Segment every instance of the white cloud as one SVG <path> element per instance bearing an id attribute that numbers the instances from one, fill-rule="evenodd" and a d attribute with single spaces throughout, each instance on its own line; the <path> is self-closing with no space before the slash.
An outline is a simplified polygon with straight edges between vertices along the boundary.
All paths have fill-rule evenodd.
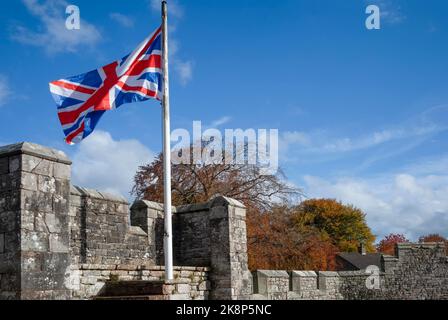
<path id="1" fill-rule="evenodd" d="M 331 134 L 321 131 L 317 131 L 312 133 L 308 133 L 299 131 L 287 131 L 282 133 L 281 142 L 284 148 L 294 145 L 302 147 L 302 151 L 310 153 L 342 153 L 371 148 L 382 144 L 396 140 L 414 138 L 429 135 L 447 130 L 448 128 L 435 125 L 428 125 L 417 127 L 389 129 L 377 131 L 358 137 L 346 137 L 334 138 Z"/>
<path id="2" fill-rule="evenodd" d="M 1 75 L 0 76 L 0 106 L 4 105 L 7 101 L 11 94 L 11 91 L 9 87 L 7 78 L 5 76 Z"/>
<path id="3" fill-rule="evenodd" d="M 129 140 L 114 140 L 108 132 L 97 130 L 87 139 L 82 142 L 73 157 L 73 183 L 80 186 L 90 188 L 95 188 L 107 192 L 128 196 L 133 186 L 133 178 L 139 166 L 149 163 L 154 159 L 154 153 L 138 141 L 133 139 Z"/>
<path id="4" fill-rule="evenodd" d="M 414 149 L 430 139 L 448 131 L 448 105 L 439 105 L 428 109 L 423 112 L 412 117 L 401 123 L 370 132 L 349 136 L 339 136 L 328 130 L 315 130 L 310 132 L 300 131 L 285 131 L 280 134 L 279 141 L 279 149 L 282 161 L 286 163 L 311 163 L 334 161 L 353 155 L 364 157 L 358 160 L 357 168 L 350 168 L 351 171 L 355 170 L 362 171 L 378 162 L 395 157 Z"/>
<path id="5" fill-rule="evenodd" d="M 179 51 L 180 46 L 179 41 L 174 37 L 170 35 L 169 46 L 169 53 L 171 64 L 173 67 L 174 74 L 175 79 L 179 81 L 182 86 L 186 85 L 192 80 L 193 76 L 193 70 L 194 64 L 191 60 L 179 58 L 180 49 Z M 169 33 L 172 34 L 177 30 L 177 24 L 180 19 L 184 17 L 184 10 L 178 1 L 172 0 L 168 2 L 168 15 L 170 20 L 169 27 Z M 160 13 L 161 7 L 161 0 L 149 0 L 149 4 L 151 9 L 155 12 Z"/>
<path id="6" fill-rule="evenodd" d="M 182 61 L 175 59 L 174 62 L 174 69 L 178 78 L 180 83 L 184 86 L 188 84 L 188 82 L 192 79 L 193 75 L 193 63 L 190 61 Z"/>
<path id="7" fill-rule="evenodd" d="M 42 25 L 42 31 L 33 31 L 21 25 L 15 25 L 12 29 L 11 38 L 20 43 L 44 48 L 48 53 L 67 52 L 75 52 L 79 50 L 84 46 L 94 46 L 101 38 L 100 33 L 95 26 L 81 19 L 81 25 L 79 30 L 70 30 L 66 29 L 65 24 L 66 17 L 65 10 L 69 3 L 64 0 L 46 0 L 42 2 L 35 0 L 22 0 L 28 11 L 33 15 L 39 19 Z M 82 9 L 80 13 L 82 15 Z"/>
<path id="8" fill-rule="evenodd" d="M 380 8 L 381 22 L 388 24 L 399 24 L 406 20 L 406 16 L 403 11 L 400 5 L 393 1 L 389 0 L 378 0 L 374 1 L 368 0 L 370 1 L 365 1 L 366 5 L 372 5 L 370 4 L 376 5 Z"/>
<path id="9" fill-rule="evenodd" d="M 114 21 L 116 22 L 122 26 L 128 28 L 132 28 L 134 25 L 134 20 L 131 18 L 125 15 L 118 13 L 110 13 L 109 17 Z"/>
<path id="10" fill-rule="evenodd" d="M 431 233 L 439 233 L 448 237 L 448 179 L 448 175 L 435 175 L 431 174 L 421 175 L 414 175 L 410 173 L 396 173 L 391 175 L 368 178 L 359 178 L 347 177 L 332 179 L 323 179 L 319 177 L 311 176 L 305 176 L 305 194 L 310 197 L 316 197 L 335 198 L 343 202 L 352 204 L 362 209 L 367 215 L 367 222 L 380 240 L 384 235 L 391 233 L 403 233 L 412 240 L 416 240 L 419 236 Z"/>
<path id="11" fill-rule="evenodd" d="M 224 116 L 220 118 L 213 121 L 212 122 L 210 126 L 211 128 L 215 128 L 225 124 L 228 123 L 231 119 L 232 118 L 228 116 Z"/>

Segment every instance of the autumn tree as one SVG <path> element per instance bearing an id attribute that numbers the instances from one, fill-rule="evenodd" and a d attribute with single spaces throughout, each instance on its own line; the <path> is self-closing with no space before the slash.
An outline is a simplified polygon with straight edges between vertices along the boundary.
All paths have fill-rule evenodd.
<path id="1" fill-rule="evenodd" d="M 334 259 L 337 249 L 332 243 L 313 230 L 298 230 L 294 224 L 291 208 L 287 206 L 278 206 L 267 212 L 254 212 L 247 217 L 248 238 L 249 256 L 248 254 L 250 270 L 261 269 L 304 270 L 332 270 L 335 268 Z"/>
<path id="2" fill-rule="evenodd" d="M 447 255 L 448 255 L 448 240 L 444 237 L 438 234 L 429 234 L 425 236 L 421 236 L 419 239 L 419 243 L 427 243 L 431 242 L 433 243 L 435 242 L 440 243 L 444 243 Z"/>
<path id="3" fill-rule="evenodd" d="M 293 230 L 288 230 L 289 222 L 287 222 L 288 217 L 278 214 L 278 210 L 273 213 L 272 209 L 280 204 L 287 204 L 301 195 L 300 190 L 287 184 L 281 170 L 275 175 L 262 175 L 258 166 L 245 164 L 226 164 L 224 160 L 222 163 L 180 164 L 172 166 L 172 197 L 173 205 L 181 205 L 205 202 L 218 195 L 234 198 L 244 203 L 247 209 L 247 228 L 249 265 L 251 269 L 272 268 L 292 265 L 298 261 L 296 248 L 297 234 L 293 234 Z M 159 202 L 163 202 L 163 156 L 161 153 L 152 163 L 140 167 L 134 178 L 133 194 L 142 199 Z M 225 156 L 223 152 L 223 161 Z"/>
<path id="4" fill-rule="evenodd" d="M 419 239 L 419 243 L 437 242 L 446 242 L 447 240 L 446 238 L 438 234 L 428 234 L 430 235 L 422 236 Z"/>
<path id="5" fill-rule="evenodd" d="M 378 252 L 389 255 L 394 255 L 395 253 L 395 245 L 398 243 L 408 243 L 409 241 L 404 235 L 400 234 L 394 234 L 392 233 L 386 236 L 378 243 L 377 247 L 376 247 Z"/>
<path id="6" fill-rule="evenodd" d="M 258 165 L 226 163 L 225 153 L 223 152 L 221 161 L 210 163 L 206 161 L 199 164 L 194 163 L 188 164 L 178 164 L 172 166 L 172 199 L 173 205 L 180 205 L 205 202 L 218 195 L 230 197 L 238 200 L 245 204 L 249 209 L 265 211 L 280 203 L 287 203 L 293 199 L 297 199 L 301 194 L 300 190 L 286 183 L 285 176 L 280 168 L 275 175 L 268 175 L 262 174 L 261 169 Z M 152 163 L 140 167 L 134 178 L 135 183 L 132 192 L 139 198 L 159 202 L 163 202 L 163 157 L 161 153 Z"/>
<path id="7" fill-rule="evenodd" d="M 368 251 L 373 252 L 375 236 L 372 233 L 366 222 L 365 215 L 361 210 L 351 205 L 346 205 L 333 199 L 311 199 L 302 202 L 293 209 L 293 220 L 298 231 L 303 232 L 307 232 L 314 231 L 319 234 L 321 238 L 329 241 L 342 252 L 351 252 L 357 250 L 361 242 L 365 244 Z"/>
<path id="8" fill-rule="evenodd" d="M 365 241 L 369 246 L 373 240 L 373 236 L 365 223 L 364 215 L 360 210 L 350 206 L 345 206 L 333 200 L 308 200 L 299 205 L 300 190 L 287 184 L 281 169 L 276 175 L 263 175 L 257 165 L 239 164 L 228 164 L 224 161 L 210 163 L 206 161 L 199 164 L 180 164 L 172 166 L 172 199 L 174 205 L 181 205 L 205 202 L 218 195 L 234 198 L 244 203 L 247 209 L 247 233 L 249 266 L 250 270 L 261 269 L 294 269 L 329 270 L 334 269 L 334 256 L 339 251 L 354 251 L 361 240 Z M 135 176 L 133 194 L 140 198 L 163 203 L 163 158 L 160 154 L 151 164 L 140 167 Z"/>

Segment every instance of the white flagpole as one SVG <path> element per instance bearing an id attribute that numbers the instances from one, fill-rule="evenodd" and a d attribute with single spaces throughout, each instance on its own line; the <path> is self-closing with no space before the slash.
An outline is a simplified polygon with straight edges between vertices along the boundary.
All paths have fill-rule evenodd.
<path id="1" fill-rule="evenodd" d="M 172 223 L 171 200 L 171 168 L 170 133 L 169 90 L 168 48 L 168 35 L 167 12 L 167 2 L 162 0 L 162 22 L 163 44 L 162 48 L 163 54 L 163 98 L 162 102 L 163 122 L 163 157 L 164 161 L 163 165 L 164 173 L 164 246 L 165 272 L 165 280 L 173 280 L 173 260 L 172 237 Z"/>

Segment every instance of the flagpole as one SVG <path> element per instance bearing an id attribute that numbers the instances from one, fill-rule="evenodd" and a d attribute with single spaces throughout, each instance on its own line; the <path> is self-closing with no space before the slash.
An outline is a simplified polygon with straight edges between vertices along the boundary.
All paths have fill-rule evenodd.
<path id="1" fill-rule="evenodd" d="M 171 187 L 171 161 L 170 138 L 169 85 L 168 52 L 168 35 L 167 12 L 167 2 L 162 0 L 162 24 L 163 44 L 162 48 L 163 54 L 163 98 L 162 102 L 163 124 L 163 157 L 164 161 L 163 165 L 164 173 L 164 247 L 165 271 L 165 280 L 173 280 L 173 260 L 172 237 Z"/>

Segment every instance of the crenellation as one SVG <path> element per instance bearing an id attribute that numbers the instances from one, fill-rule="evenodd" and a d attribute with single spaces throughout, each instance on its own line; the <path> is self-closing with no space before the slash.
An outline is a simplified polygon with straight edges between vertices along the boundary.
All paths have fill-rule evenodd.
<path id="1" fill-rule="evenodd" d="M 114 282 L 149 281 L 162 284 L 161 291 L 154 299 L 308 299 L 448 299 L 448 261 L 443 243 L 415 244 L 398 244 L 395 256 L 382 256 L 378 279 L 372 282 L 372 275 L 362 271 L 303 271 L 259 270 L 252 273 L 248 270 L 246 213 L 244 205 L 233 199 L 218 196 L 205 203 L 173 207 L 173 235 L 175 268 L 173 281 L 164 283 L 163 250 L 163 204 L 139 200 L 130 206 L 125 198 L 100 191 L 70 185 L 70 160 L 59 151 L 28 143 L 21 143 L 0 148 L 0 299 L 91 299 L 102 294 Z M 367 282 L 379 284 L 379 288 L 370 289 Z"/>

